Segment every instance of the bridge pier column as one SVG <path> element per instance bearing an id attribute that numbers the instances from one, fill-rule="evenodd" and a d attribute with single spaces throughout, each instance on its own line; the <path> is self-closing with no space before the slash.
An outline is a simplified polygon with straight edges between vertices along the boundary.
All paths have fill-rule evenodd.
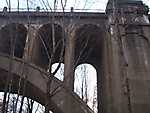
<path id="1" fill-rule="evenodd" d="M 75 65 L 74 67 L 75 59 L 75 40 L 72 33 L 70 33 L 67 37 L 66 41 L 65 56 L 65 60 L 64 75 L 64 83 L 65 85 L 70 91 L 74 91 L 74 71 Z"/>
<path id="2" fill-rule="evenodd" d="M 110 28 L 112 51 L 112 75 L 112 93 L 112 108 L 111 113 L 140 113 L 144 112 L 145 113 L 150 111 L 150 108 L 148 107 L 150 104 L 147 100 L 149 101 L 150 97 L 148 94 L 149 84 L 148 86 L 149 77 L 146 75 L 150 75 L 148 67 L 150 63 L 149 60 L 149 56 L 150 46 L 148 46 L 148 39 L 146 39 L 145 35 L 143 32 L 143 25 L 145 25 L 149 23 L 144 7 L 144 5 L 137 5 L 135 0 L 135 3 L 131 5 L 132 4 L 125 3 L 127 4 L 122 4 L 117 7 L 117 11 L 110 14 L 109 16 Z M 130 6 L 130 8 L 129 9 L 125 6 Z"/>
<path id="3" fill-rule="evenodd" d="M 99 66 L 98 70 L 97 68 L 97 93 L 98 107 L 97 105 L 98 109 L 98 113 L 106 113 L 104 103 L 105 99 L 104 90 L 103 84 L 104 86 L 103 76 L 102 78 L 103 74 L 102 76 L 103 72 L 103 70 L 102 66 Z"/>
<path id="4" fill-rule="evenodd" d="M 65 56 L 64 60 L 65 58 L 64 73 L 64 83 L 67 91 L 71 93 L 73 90 L 74 92 L 74 67 L 75 69 L 74 62 L 75 58 L 73 57 L 75 57 L 74 53 L 75 55 L 75 40 L 73 36 L 73 34 L 68 32 L 68 36 L 66 38 L 66 45 L 65 52 Z M 71 101 L 71 97 L 66 95 L 63 97 L 66 98 L 64 108 L 66 109 L 66 113 L 72 113 L 72 109 L 70 108 L 73 108 L 73 102 Z"/>

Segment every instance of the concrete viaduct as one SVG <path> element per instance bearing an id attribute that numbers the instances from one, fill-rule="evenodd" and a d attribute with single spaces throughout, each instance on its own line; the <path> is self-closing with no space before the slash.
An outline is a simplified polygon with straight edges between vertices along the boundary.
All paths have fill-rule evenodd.
<path id="1" fill-rule="evenodd" d="M 108 3 L 106 10 L 107 14 L 103 13 L 88 13 L 70 12 L 66 13 L 28 12 L 5 12 L 7 11 L 0 12 L 0 81 L 0 90 L 4 91 L 5 84 L 9 71 L 11 71 L 13 78 L 13 92 L 16 93 L 19 86 L 17 86 L 20 76 L 23 80 L 27 79 L 25 95 L 44 105 L 48 79 L 48 74 L 47 70 L 50 62 L 48 57 L 52 54 L 52 50 L 53 46 L 52 41 L 53 41 L 52 36 L 53 33 L 52 26 L 54 27 L 56 45 L 58 45 L 51 61 L 52 63 L 56 63 L 60 62 L 60 57 L 62 57 L 61 62 L 64 63 L 64 80 L 63 82 L 54 77 L 52 78 L 51 91 L 57 90 L 55 94 L 50 96 L 49 103 L 50 110 L 51 110 L 55 113 L 94 113 L 73 91 L 74 81 L 74 70 L 79 64 L 86 63 L 93 65 L 97 71 L 98 113 L 150 113 L 150 76 L 150 32 L 148 15 L 144 5 L 141 1 L 128 2 L 118 3 L 119 7 L 116 14 L 113 11 L 111 0 Z M 14 56 L 11 58 L 11 48 L 14 47 Z M 61 51 L 64 46 L 64 51 L 61 56 Z M 15 42 L 15 47 L 10 45 Z M 47 52 L 45 49 L 46 46 Z"/>

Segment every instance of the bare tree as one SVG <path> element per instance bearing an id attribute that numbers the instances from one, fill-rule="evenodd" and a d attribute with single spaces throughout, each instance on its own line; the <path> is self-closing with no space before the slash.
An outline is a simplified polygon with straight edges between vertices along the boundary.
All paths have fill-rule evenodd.
<path id="1" fill-rule="evenodd" d="M 97 103 L 98 105 L 97 96 L 97 86 L 95 86 L 94 89 L 93 96 L 92 109 L 95 113 L 97 113 Z"/>

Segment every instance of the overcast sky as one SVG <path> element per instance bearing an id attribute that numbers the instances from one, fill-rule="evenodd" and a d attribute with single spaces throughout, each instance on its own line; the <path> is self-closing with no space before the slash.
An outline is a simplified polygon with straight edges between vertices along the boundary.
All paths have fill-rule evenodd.
<path id="1" fill-rule="evenodd" d="M 95 12 L 96 11 L 102 11 L 100 12 L 104 11 L 107 3 L 107 0 L 67 0 L 67 2 L 66 9 L 70 9 L 70 7 L 74 7 L 74 9 L 91 9 L 91 12 L 93 8 Z M 45 8 L 45 7 L 42 2 L 42 0 L 29 0 L 30 2 L 30 8 L 35 8 L 36 6 L 40 6 L 41 8 Z M 26 2 L 26 0 L 20 0 L 20 8 L 25 8 L 27 7 Z M 17 0 L 11 0 L 11 7 L 13 8 L 17 8 Z M 9 1 L 7 0 L 0 0 L 1 1 L 0 4 L 1 10 L 4 6 L 8 6 L 7 5 L 6 1 Z M 54 0 L 48 0 L 51 7 L 53 7 Z M 61 7 L 60 0 L 58 0 L 58 9 L 62 8 Z M 45 3 L 48 8 L 47 0 L 43 0 Z"/>
<path id="2" fill-rule="evenodd" d="M 85 9 L 88 9 L 89 12 L 93 12 L 91 11 L 98 12 L 104 12 L 105 10 L 106 5 L 108 1 L 109 0 L 67 0 L 66 10 L 67 8 L 69 11 L 70 7 L 74 7 L 74 9 L 79 9 L 83 11 L 85 11 Z M 42 8 L 46 9 L 46 7 L 47 6 L 47 8 L 49 8 L 47 2 L 48 1 L 49 1 L 50 6 L 53 8 L 53 6 L 54 0 L 34 0 L 29 0 L 29 4 L 30 8 L 37 8 L 35 7 L 40 6 L 41 8 L 42 10 Z M 26 1 L 28 0 L 19 0 L 20 5 L 19 7 L 22 8 L 26 9 L 27 8 Z M 17 2 L 18 0 L 10 0 L 11 2 L 11 6 L 13 9 L 17 8 Z M 8 6 L 7 5 L 6 1 L 10 1 L 8 0 L 0 0 L 1 2 L 0 1 L 0 6 L 1 10 L 4 6 Z M 143 0 L 143 2 L 150 6 L 150 0 Z M 62 0 L 57 0 L 58 2 L 58 9 L 61 9 L 61 6 L 60 1 Z M 44 6 L 42 1 L 44 1 L 45 4 L 46 6 L 45 6 Z"/>

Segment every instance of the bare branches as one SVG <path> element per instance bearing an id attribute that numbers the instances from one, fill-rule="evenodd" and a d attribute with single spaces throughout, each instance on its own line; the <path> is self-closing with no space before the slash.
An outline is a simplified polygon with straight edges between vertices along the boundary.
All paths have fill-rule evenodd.
<path id="1" fill-rule="evenodd" d="M 80 60 L 83 55 L 83 53 L 84 53 L 86 48 L 87 48 L 89 41 L 90 37 L 87 38 L 85 43 L 83 43 L 84 45 L 80 52 L 79 51 L 79 55 L 74 66 L 76 67 L 78 64 Z M 88 57 L 88 56 L 87 55 L 87 57 Z"/>
<path id="2" fill-rule="evenodd" d="M 86 0 L 83 8 L 84 10 L 86 6 L 87 4 L 87 2 L 89 0 Z"/>
<path id="3" fill-rule="evenodd" d="M 45 4 L 44 0 L 42 0 L 42 3 L 43 3 L 43 4 L 47 11 L 48 11 L 48 9 L 46 3 Z M 40 1 L 41 1 L 41 0 L 38 0 Z"/>
<path id="4" fill-rule="evenodd" d="M 33 107 L 34 101 L 28 98 L 27 99 L 28 111 L 28 113 L 32 113 L 33 109 Z"/>
<path id="5" fill-rule="evenodd" d="M 10 60 L 9 67 L 8 76 L 6 82 L 4 95 L 3 100 L 2 113 L 5 113 L 7 111 L 10 95 L 10 94 L 12 86 L 13 76 L 11 72 L 12 72 L 12 68 L 14 53 L 15 49 L 16 37 L 17 33 L 14 38 L 14 35 L 12 35 L 13 33 L 14 32 L 12 27 L 10 27 L 9 29 L 10 43 L 11 41 L 10 46 L 10 56 L 9 54 Z M 7 92 L 8 94 L 8 100 L 6 103 L 7 96 Z M 17 26 L 14 27 L 16 27 L 15 31 L 17 28 Z"/>
<path id="6" fill-rule="evenodd" d="M 26 4 L 27 2 L 27 9 L 29 13 L 29 0 L 27 0 Z"/>
<path id="7" fill-rule="evenodd" d="M 65 0 L 65 2 L 62 1 L 64 0 L 61 0 L 61 6 L 64 14 L 65 10 L 65 9 L 67 2 L 67 0 Z"/>
<path id="8" fill-rule="evenodd" d="M 48 6 L 51 12 L 52 12 L 52 9 L 50 5 L 48 0 L 46 0 Z"/>
<path id="9" fill-rule="evenodd" d="M 11 0 L 9 0 L 9 13 L 11 10 Z"/>
<path id="10" fill-rule="evenodd" d="M 19 13 L 19 11 L 20 4 L 19 0 L 17 0 L 17 9 Z"/>

